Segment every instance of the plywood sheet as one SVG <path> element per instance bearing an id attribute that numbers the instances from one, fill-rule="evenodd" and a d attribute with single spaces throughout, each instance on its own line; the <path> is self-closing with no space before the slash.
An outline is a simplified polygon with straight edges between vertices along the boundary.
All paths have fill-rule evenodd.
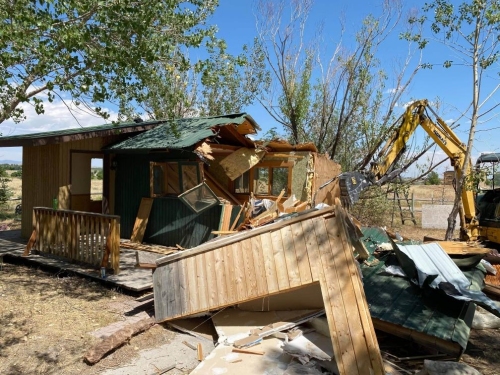
<path id="1" fill-rule="evenodd" d="M 265 151 L 261 150 L 245 148 L 240 148 L 222 160 L 220 164 L 229 178 L 232 180 L 234 180 L 252 167 L 259 163 L 265 155 Z"/>
<path id="2" fill-rule="evenodd" d="M 136 219 L 133 229 L 131 237 L 131 242 L 141 243 L 145 233 L 149 217 L 153 202 L 153 198 L 142 198 L 138 213 Z"/>

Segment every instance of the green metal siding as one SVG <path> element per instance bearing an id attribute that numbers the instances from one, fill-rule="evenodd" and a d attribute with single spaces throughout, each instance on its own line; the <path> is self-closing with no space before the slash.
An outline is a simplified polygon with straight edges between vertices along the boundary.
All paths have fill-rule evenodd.
<path id="1" fill-rule="evenodd" d="M 413 284 L 406 278 L 394 276 L 384 272 L 385 265 L 399 265 L 394 252 L 386 252 L 379 259 L 379 263 L 370 267 L 365 264 L 361 265 L 364 289 L 372 317 L 408 328 L 412 330 L 449 341 L 456 342 L 465 349 L 470 332 L 470 327 L 475 307 L 473 303 L 463 302 L 448 297 L 438 291 L 432 290 L 424 290 Z M 371 254 L 376 250 L 378 244 L 391 242 L 385 232 L 379 228 L 361 228 L 364 235 L 363 239 L 366 247 Z M 374 258 L 370 257 L 368 263 L 373 262 Z"/>
<path id="2" fill-rule="evenodd" d="M 189 208 L 176 197 L 167 197 L 163 198 L 155 198 L 149 218 L 143 242 L 171 246 L 180 245 L 186 248 L 194 247 L 212 238 L 211 230 L 218 230 L 221 212 L 221 206 L 213 207 L 197 215 L 192 212 Z M 178 160 L 181 154 L 171 153 L 165 154 L 116 155 L 117 166 L 115 184 L 116 188 L 115 211 L 121 218 L 121 238 L 130 238 L 142 197 L 150 197 L 149 176 L 149 162 L 171 160 L 171 158 Z M 189 154 L 183 153 L 184 157 Z"/>

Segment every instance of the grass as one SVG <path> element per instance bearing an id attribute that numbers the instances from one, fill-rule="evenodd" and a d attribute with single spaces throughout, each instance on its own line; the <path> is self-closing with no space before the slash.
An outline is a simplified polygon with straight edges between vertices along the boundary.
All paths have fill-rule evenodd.
<path id="1" fill-rule="evenodd" d="M 111 301 L 123 301 L 129 297 L 107 289 L 96 283 L 76 277 L 61 277 L 43 272 L 37 269 L 9 264 L 3 264 L 0 281 L 0 322 L 0 374 L 28 374 L 77 373 L 86 367 L 81 361 L 83 353 L 97 340 L 88 333 L 98 328 L 106 326 L 120 318 L 105 307 Z"/>

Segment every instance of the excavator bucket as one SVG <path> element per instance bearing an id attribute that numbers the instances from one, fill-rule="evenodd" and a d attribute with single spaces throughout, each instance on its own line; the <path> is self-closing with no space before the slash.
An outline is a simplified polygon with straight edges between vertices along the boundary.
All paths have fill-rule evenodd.
<path id="1" fill-rule="evenodd" d="M 357 172 L 344 172 L 339 177 L 339 183 L 341 195 L 341 199 L 342 203 L 345 207 L 350 207 L 356 203 L 359 199 L 360 193 L 367 187 L 371 185 L 370 181 L 367 178 L 363 173 Z"/>

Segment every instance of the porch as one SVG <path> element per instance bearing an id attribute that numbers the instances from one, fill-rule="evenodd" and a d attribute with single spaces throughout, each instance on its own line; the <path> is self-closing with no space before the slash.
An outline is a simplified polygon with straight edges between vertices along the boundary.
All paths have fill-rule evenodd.
<path id="1" fill-rule="evenodd" d="M 40 267 L 45 267 L 55 271 L 73 273 L 80 276 L 90 278 L 113 287 L 119 288 L 133 292 L 142 292 L 152 289 L 152 273 L 150 269 L 136 268 L 137 258 L 145 259 L 153 264 L 156 259 L 165 255 L 161 253 L 142 250 L 136 250 L 127 245 L 128 241 L 120 240 L 119 245 L 119 262 L 120 272 L 117 274 L 108 273 L 105 278 L 101 278 L 100 268 L 81 262 L 77 262 L 52 254 L 46 254 L 40 255 L 37 250 L 26 256 L 23 255 L 26 248 L 26 239 L 21 237 L 21 230 L 9 230 L 7 231 L 0 231 L 0 273 L 2 262 L 12 260 Z M 148 247 L 142 246 L 143 250 Z"/>

